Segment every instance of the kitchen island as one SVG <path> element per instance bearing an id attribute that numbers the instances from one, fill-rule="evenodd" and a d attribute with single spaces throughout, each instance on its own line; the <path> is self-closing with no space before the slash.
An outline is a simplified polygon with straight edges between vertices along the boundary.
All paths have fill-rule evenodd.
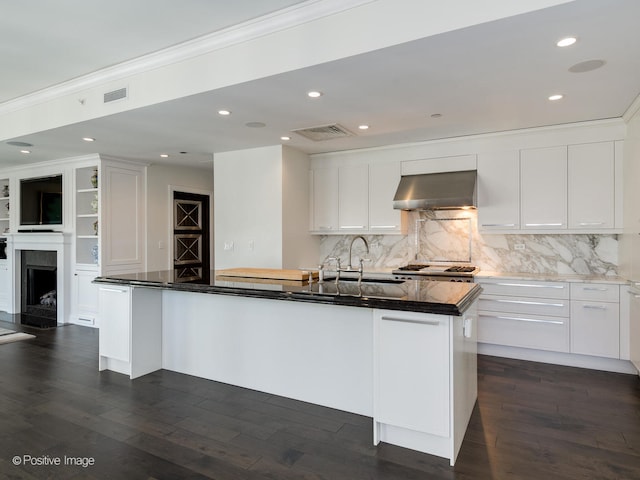
<path id="1" fill-rule="evenodd" d="M 133 378 L 162 368 L 372 417 L 374 421 L 374 444 L 382 441 L 449 458 L 452 465 L 459 450 L 477 395 L 475 303 L 482 288 L 475 284 L 450 282 L 408 281 L 399 283 L 343 281 L 339 282 L 307 283 L 213 278 L 205 284 L 178 282 L 171 271 L 98 277 L 100 307 L 100 368 L 124 373 Z"/>

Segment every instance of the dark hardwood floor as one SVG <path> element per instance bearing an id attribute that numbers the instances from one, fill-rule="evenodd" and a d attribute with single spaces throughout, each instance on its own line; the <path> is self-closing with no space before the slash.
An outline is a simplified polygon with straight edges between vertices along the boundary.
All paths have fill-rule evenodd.
<path id="1" fill-rule="evenodd" d="M 49 330 L 39 330 L 0 321 L 0 327 L 17 329 L 36 334 L 35 339 L 0 346 L 0 479 L 189 479 L 193 478 L 236 479 L 479 479 L 575 480 L 580 479 L 640 479 L 640 384 L 638 377 L 491 357 L 479 357 L 479 399 L 455 468 L 449 467 L 447 460 L 388 445 L 372 446 L 372 419 L 167 371 L 156 372 L 136 380 L 111 372 L 97 372 L 98 331 L 84 327 L 67 326 Z M 37 460 L 69 457 L 92 458 L 96 464 L 87 466 L 13 465 L 14 456 L 23 462 L 26 454 Z M 0 320 L 13 318 L 5 314 Z"/>

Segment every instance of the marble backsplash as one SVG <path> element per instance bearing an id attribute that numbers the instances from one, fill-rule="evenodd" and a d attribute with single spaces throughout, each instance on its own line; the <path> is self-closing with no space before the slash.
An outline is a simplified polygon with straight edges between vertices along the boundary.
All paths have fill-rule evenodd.
<path id="1" fill-rule="evenodd" d="M 541 234 L 480 234 L 477 230 L 476 210 L 444 210 L 442 211 L 410 212 L 408 235 L 365 235 L 371 251 L 367 256 L 362 242 L 358 240 L 353 247 L 354 266 L 362 255 L 371 259 L 364 268 L 392 268 L 413 262 L 441 262 L 470 263 L 478 266 L 481 270 L 510 273 L 581 274 L 618 275 L 618 235 L 566 234 L 545 235 Z M 354 236 L 322 236 L 320 246 L 321 262 L 332 256 L 339 256 L 345 266 L 348 262 L 348 249 Z"/>

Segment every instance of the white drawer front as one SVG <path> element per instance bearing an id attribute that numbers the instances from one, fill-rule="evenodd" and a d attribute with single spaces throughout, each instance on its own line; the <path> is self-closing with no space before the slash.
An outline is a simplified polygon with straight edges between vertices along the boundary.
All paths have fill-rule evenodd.
<path id="1" fill-rule="evenodd" d="M 548 282 L 521 280 L 483 280 L 477 281 L 482 285 L 484 294 L 491 295 L 503 295 L 523 297 L 551 298 L 558 299 L 569 299 L 569 284 L 562 282 Z"/>
<path id="2" fill-rule="evenodd" d="M 619 285 L 611 284 L 583 283 L 573 283 L 570 290 L 572 300 L 596 301 L 607 302 L 619 302 Z"/>
<path id="3" fill-rule="evenodd" d="M 611 302 L 572 301 L 571 334 L 571 352 L 575 353 L 613 358 L 620 358 L 620 335 L 619 304 Z"/>
<path id="4" fill-rule="evenodd" d="M 568 319 L 555 317 L 549 317 L 534 315 L 505 314 L 497 312 L 481 312 L 478 316 L 478 342 L 518 347 L 531 348 L 554 351 L 569 352 L 569 334 Z"/>
<path id="5" fill-rule="evenodd" d="M 559 317 L 569 317 L 570 311 L 570 304 L 569 300 L 561 299 L 521 297 L 502 296 L 488 295 L 482 294 L 479 300 L 478 309 L 482 311 L 513 313 L 531 315 L 541 315 Z"/>

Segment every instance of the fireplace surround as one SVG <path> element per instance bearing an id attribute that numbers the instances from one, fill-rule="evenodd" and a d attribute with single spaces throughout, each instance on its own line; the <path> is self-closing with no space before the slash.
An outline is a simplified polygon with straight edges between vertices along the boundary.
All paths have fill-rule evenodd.
<path id="1" fill-rule="evenodd" d="M 10 313 L 19 313 L 29 315 L 29 308 L 22 300 L 23 288 L 25 294 L 29 296 L 28 276 L 35 277 L 36 281 L 43 281 L 42 292 L 37 288 L 31 291 L 31 296 L 38 296 L 36 306 L 42 299 L 44 308 L 38 312 L 41 316 L 45 310 L 50 316 L 49 326 L 53 326 L 68 323 L 70 314 L 71 278 L 71 234 L 62 232 L 23 232 L 7 234 L 7 258 L 12 279 L 9 305 Z M 51 293 L 55 281 L 55 302 Z M 53 303 L 55 303 L 55 313 L 53 309 Z"/>

